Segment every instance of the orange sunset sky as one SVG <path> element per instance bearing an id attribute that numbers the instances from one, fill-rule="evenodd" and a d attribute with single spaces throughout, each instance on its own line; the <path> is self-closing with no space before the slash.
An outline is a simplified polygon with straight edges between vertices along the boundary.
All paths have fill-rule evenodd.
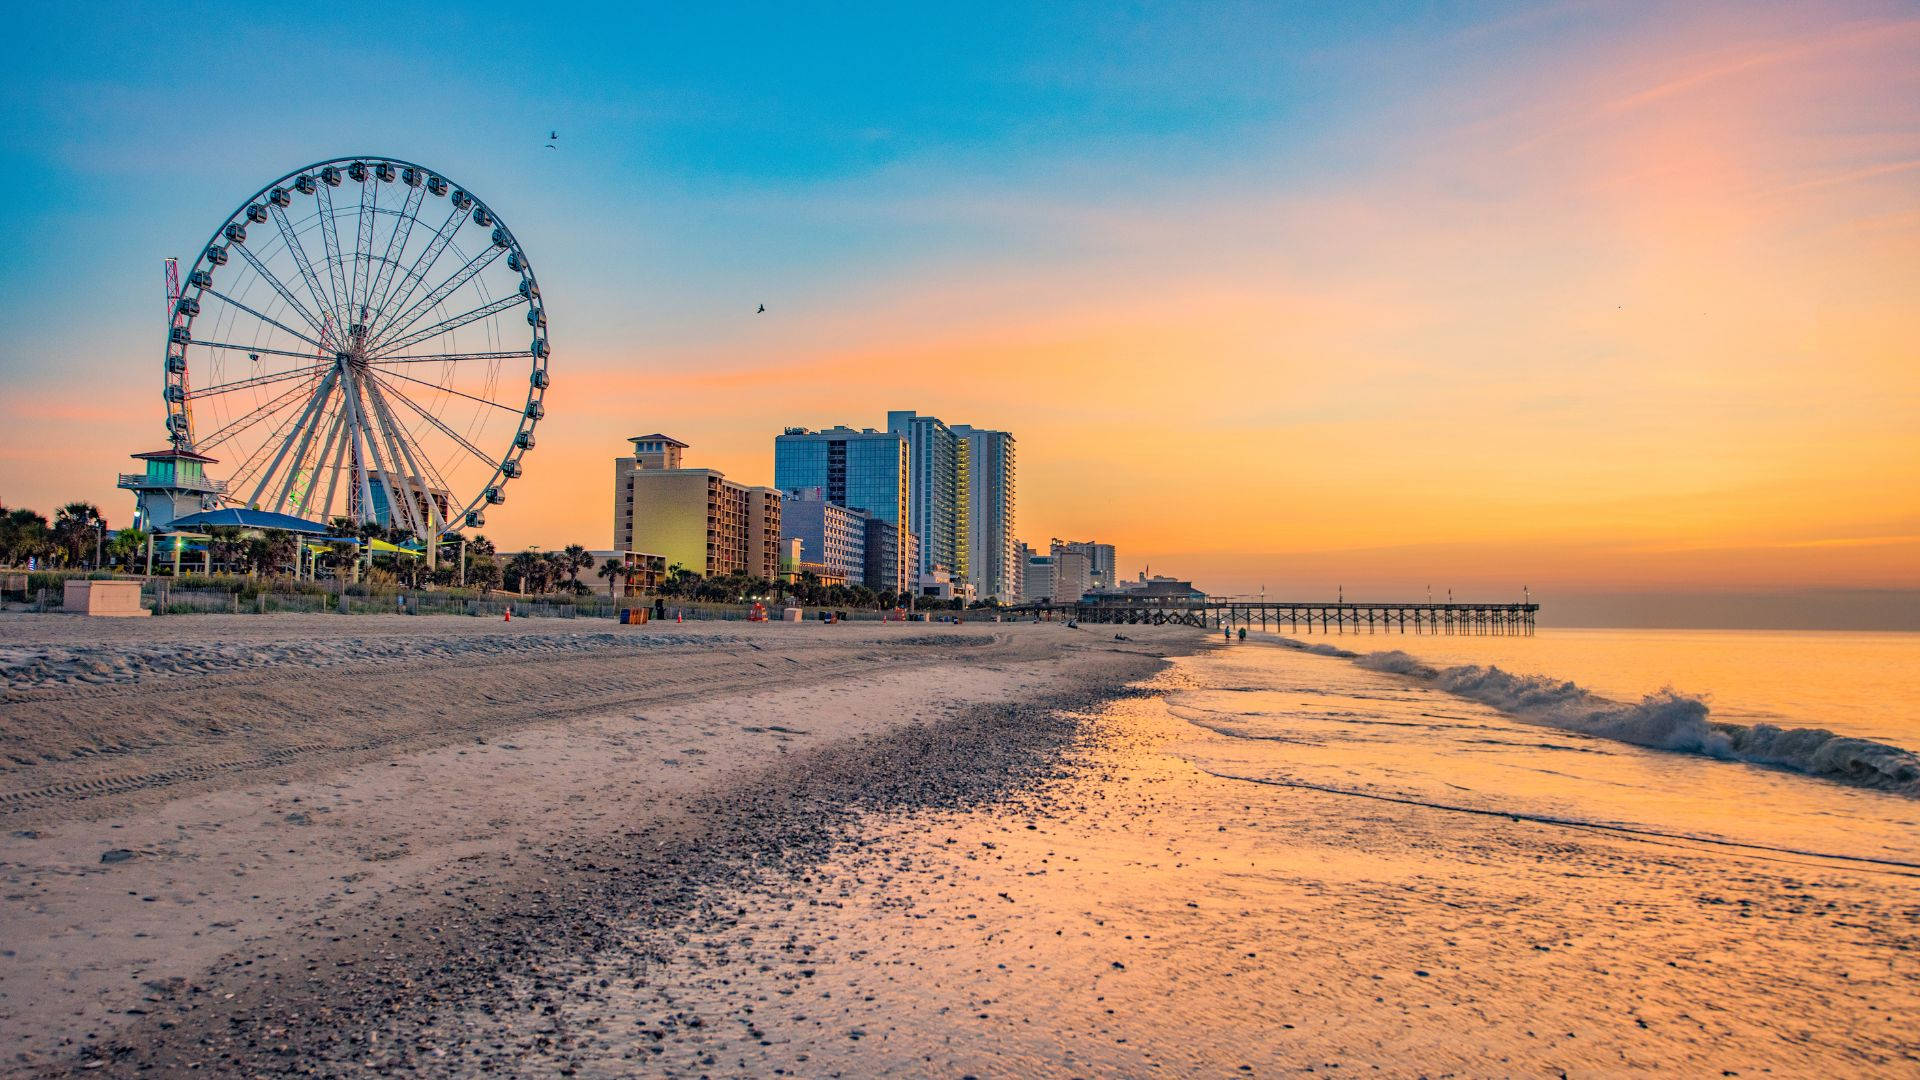
<path id="1" fill-rule="evenodd" d="M 442 163 L 500 208 L 542 269 L 556 351 L 539 448 L 486 530 L 502 547 L 611 544 L 611 462 L 626 436 L 664 430 L 694 445 L 687 459 L 750 483 L 772 482 L 772 437 L 785 425 L 881 426 L 890 407 L 1015 432 L 1019 441 L 1019 534 L 1114 542 L 1128 574 L 1147 564 L 1220 593 L 1398 595 L 1431 583 L 1468 594 L 1920 587 L 1920 15 L 1910 5 L 1561 5 L 1423 10 L 1419 19 L 1218 7 L 1130 8 L 1125 18 L 989 15 L 976 24 L 771 27 L 753 41 L 633 14 L 578 28 L 516 27 L 528 79 L 485 78 L 407 32 L 373 55 L 334 58 L 394 104 L 349 116 L 264 88 L 180 117 L 168 80 L 213 47 L 155 14 L 7 73 L 7 278 L 17 320 L 0 354 L 0 503 L 43 510 L 78 497 L 124 525 L 132 505 L 113 475 L 163 439 L 161 256 L 188 253 L 256 186 L 311 159 L 367 151 Z M 565 155 L 540 156 L 547 126 L 564 129 Z M 266 47 L 247 31 L 223 48 Z"/>

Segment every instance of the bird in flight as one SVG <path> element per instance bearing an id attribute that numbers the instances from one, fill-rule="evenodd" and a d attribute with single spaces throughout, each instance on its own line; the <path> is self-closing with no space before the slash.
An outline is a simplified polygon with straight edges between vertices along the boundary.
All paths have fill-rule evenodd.
<path id="1" fill-rule="evenodd" d="M 557 130 L 550 131 L 549 141 L 544 148 L 553 149 L 557 149 L 556 143 L 558 138 Z"/>
<path id="2" fill-rule="evenodd" d="M 756 314 L 760 313 L 764 313 L 766 309 L 763 303 L 758 306 Z"/>

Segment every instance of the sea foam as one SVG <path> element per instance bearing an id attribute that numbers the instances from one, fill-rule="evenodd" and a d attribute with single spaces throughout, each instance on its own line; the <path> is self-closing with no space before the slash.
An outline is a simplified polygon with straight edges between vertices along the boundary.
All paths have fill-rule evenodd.
<path id="1" fill-rule="evenodd" d="M 1461 697 L 1479 702 L 1526 721 L 1651 748 L 1777 767 L 1845 783 L 1920 797 L 1920 758 L 1900 747 L 1837 734 L 1824 729 L 1784 728 L 1769 724 L 1746 725 L 1713 721 L 1706 701 L 1668 689 L 1649 694 L 1636 704 L 1603 698 L 1572 682 L 1535 675 L 1517 675 L 1493 666 L 1467 665 L 1436 669 L 1399 650 L 1362 655 L 1329 647 L 1289 642 L 1290 647 L 1346 658 L 1366 669 L 1401 675 Z"/>

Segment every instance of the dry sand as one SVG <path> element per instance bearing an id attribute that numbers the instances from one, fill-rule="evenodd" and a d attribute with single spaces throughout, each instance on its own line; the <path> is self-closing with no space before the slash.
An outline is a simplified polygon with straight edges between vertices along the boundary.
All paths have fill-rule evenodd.
<path id="1" fill-rule="evenodd" d="M 0 954 L 0 1030 L 7 1066 L 32 1071 L 78 1068 L 330 1071 L 386 1055 L 458 1072 L 462 1036 L 430 1030 L 445 1000 L 479 1001 L 579 948 L 617 918 L 679 919 L 718 863 L 804 856 L 863 800 L 950 801 L 962 791 L 985 797 L 1035 768 L 1073 732 L 1049 721 L 1049 703 L 1094 705 L 1193 640 L 1190 631 L 1131 633 L 1132 641 L 1050 625 L 715 624 L 621 628 L 586 621 L 314 616 L 179 617 L 120 624 L 54 615 L 0 619 L 0 856 L 6 875 Z M 405 1044 L 373 1048 L 332 1017 L 361 1016 L 368 1007 L 391 1011 Z M 939 785 L 916 780 L 935 757 L 951 776 Z"/>

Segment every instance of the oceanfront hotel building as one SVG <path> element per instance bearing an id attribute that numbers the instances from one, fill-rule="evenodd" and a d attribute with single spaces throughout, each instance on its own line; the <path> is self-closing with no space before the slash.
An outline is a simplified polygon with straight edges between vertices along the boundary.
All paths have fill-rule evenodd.
<path id="1" fill-rule="evenodd" d="M 840 426 L 818 430 L 791 427 L 775 439 L 775 485 L 784 491 L 819 488 L 827 502 L 866 512 L 870 520 L 889 523 L 898 533 L 897 537 L 869 536 L 869 560 L 899 558 L 901 589 L 931 595 L 1012 602 L 1019 596 L 1020 563 L 1015 536 L 1014 437 L 1008 432 L 947 423 L 909 409 L 888 412 L 886 430 Z"/>
<path id="2" fill-rule="evenodd" d="M 780 573 L 781 495 L 776 489 L 737 484 L 716 470 L 682 467 L 682 453 L 689 445 L 662 434 L 630 438 L 635 453 L 615 460 L 614 550 L 662 555 L 669 567 L 676 565 L 709 578 L 738 573 L 773 580 Z"/>
<path id="3" fill-rule="evenodd" d="M 907 439 L 911 472 L 909 528 L 919 539 L 919 556 L 915 571 L 924 582 L 944 570 L 952 582 L 968 582 L 969 445 L 940 419 L 907 410 L 887 413 L 888 431 Z"/>
<path id="4" fill-rule="evenodd" d="M 1016 439 L 1010 432 L 942 421 L 910 410 L 889 411 L 886 429 L 789 427 L 774 439 L 774 483 L 770 488 L 739 484 L 715 470 L 683 466 L 685 443 L 661 433 L 630 438 L 633 452 L 615 460 L 614 550 L 651 553 L 706 578 L 741 573 L 772 580 L 809 571 L 822 579 L 863 585 L 875 592 L 1009 603 L 1020 601 L 1028 562 L 1016 537 Z M 1099 583 L 1102 562 L 1111 582 L 1112 547 L 1075 544 L 1065 557 L 1055 580 L 1087 589 Z"/>
<path id="5" fill-rule="evenodd" d="M 1023 566 L 1016 534 L 1015 437 L 1009 432 L 954 424 L 951 429 L 967 448 L 967 579 L 978 598 L 1012 603 L 1020 597 Z"/>
<path id="6" fill-rule="evenodd" d="M 877 591 L 908 592 L 916 575 L 912 560 L 913 543 L 908 518 L 910 474 L 907 439 L 895 433 L 841 426 L 817 431 L 792 426 L 775 438 L 775 486 L 784 491 L 818 490 L 824 500 L 840 507 L 861 511 L 871 519 L 887 523 L 895 530 L 890 539 L 885 533 L 869 536 L 867 547 L 879 557 L 869 561 L 866 585 Z"/>

